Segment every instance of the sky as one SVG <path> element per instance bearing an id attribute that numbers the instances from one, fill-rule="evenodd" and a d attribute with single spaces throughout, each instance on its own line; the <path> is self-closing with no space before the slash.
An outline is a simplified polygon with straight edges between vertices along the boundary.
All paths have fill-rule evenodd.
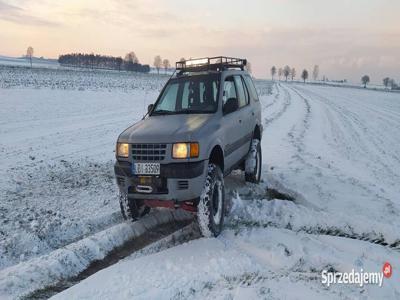
<path id="1" fill-rule="evenodd" d="M 34 55 L 55 58 L 64 53 L 79 52 L 124 56 L 128 51 L 134 51 L 142 63 L 152 64 L 156 54 L 175 62 L 182 57 L 200 57 L 221 55 L 243 57 L 251 62 L 254 76 L 261 78 L 270 78 L 270 68 L 274 65 L 279 68 L 287 65 L 296 68 L 298 76 L 304 68 L 311 71 L 315 64 L 319 65 L 321 75 L 335 80 L 346 79 L 353 82 L 359 82 L 362 75 L 369 74 L 372 82 L 380 83 L 383 77 L 388 76 L 400 80 L 400 0 L 272 0 L 204 0 L 200 1 L 180 0 L 41 0 L 0 0 L 0 55 L 19 56 L 26 53 L 27 46 L 32 46 L 35 51 Z"/>

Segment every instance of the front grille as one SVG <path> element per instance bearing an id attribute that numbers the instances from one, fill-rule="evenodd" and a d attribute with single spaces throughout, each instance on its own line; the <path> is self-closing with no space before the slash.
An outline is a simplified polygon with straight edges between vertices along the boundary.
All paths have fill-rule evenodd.
<path id="1" fill-rule="evenodd" d="M 167 144 L 132 144 L 132 156 L 133 160 L 146 161 L 157 161 L 164 160 L 166 153 Z"/>
<path id="2" fill-rule="evenodd" d="M 183 190 L 188 189 L 189 185 L 189 184 L 188 180 L 179 180 L 177 183 L 177 189 L 179 190 Z"/>

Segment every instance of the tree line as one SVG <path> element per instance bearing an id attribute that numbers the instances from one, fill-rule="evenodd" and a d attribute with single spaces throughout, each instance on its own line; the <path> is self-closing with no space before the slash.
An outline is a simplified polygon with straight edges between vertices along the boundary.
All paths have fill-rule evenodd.
<path id="1" fill-rule="evenodd" d="M 296 75 L 296 69 L 290 67 L 287 65 L 282 68 L 277 68 L 274 66 L 271 67 L 270 72 L 273 82 L 277 74 L 280 82 L 283 77 L 287 82 L 288 78 L 293 81 Z M 396 83 L 394 79 L 387 77 L 383 78 L 383 84 L 386 89 L 391 88 L 392 90 L 396 90 L 400 89 L 400 86 Z M 312 75 L 314 81 L 317 81 L 319 78 L 319 66 L 315 65 L 313 68 Z M 370 82 L 370 78 L 369 75 L 363 75 L 361 78 L 361 82 L 364 86 L 365 89 Z M 300 76 L 304 84 L 309 77 L 309 73 L 307 69 L 305 69 L 301 72 Z M 344 83 L 348 80 L 342 80 L 340 81 L 334 81 Z M 327 79 L 324 75 L 322 81 L 327 81 Z"/>
<path id="2" fill-rule="evenodd" d="M 105 69 L 116 70 L 121 71 L 122 70 L 147 73 L 150 72 L 150 66 L 146 64 L 140 64 L 138 59 L 134 52 L 128 52 L 123 60 L 122 57 L 106 56 L 107 55 L 93 54 L 78 53 L 64 54 L 59 56 L 58 61 L 60 65 L 67 66 L 97 69 Z"/>
<path id="3" fill-rule="evenodd" d="M 279 82 L 283 76 L 287 82 L 288 78 L 292 80 L 292 82 L 295 78 L 297 73 L 295 68 L 294 68 L 287 65 L 284 67 L 279 69 L 274 66 L 273 65 L 270 71 L 273 80 L 276 75 L 278 75 L 279 80 Z M 319 76 L 319 66 L 315 65 L 313 69 L 312 75 L 314 80 L 317 80 Z M 301 73 L 300 74 L 301 79 L 305 82 L 309 77 L 309 73 L 307 69 L 303 69 Z"/>

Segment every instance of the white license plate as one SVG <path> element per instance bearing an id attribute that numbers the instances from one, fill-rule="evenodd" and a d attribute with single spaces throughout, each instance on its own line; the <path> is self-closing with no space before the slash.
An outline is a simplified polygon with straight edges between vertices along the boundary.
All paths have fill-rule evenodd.
<path id="1" fill-rule="evenodd" d="M 159 175 L 160 173 L 160 163 L 134 163 L 133 165 L 133 169 L 132 171 L 134 175 Z"/>

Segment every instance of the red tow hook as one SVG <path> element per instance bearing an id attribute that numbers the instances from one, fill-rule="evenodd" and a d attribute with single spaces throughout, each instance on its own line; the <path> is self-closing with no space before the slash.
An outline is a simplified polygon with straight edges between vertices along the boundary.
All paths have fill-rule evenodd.
<path id="1" fill-rule="evenodd" d="M 161 207 L 172 209 L 182 209 L 191 212 L 197 212 L 197 208 L 194 202 L 192 201 L 187 201 L 179 202 L 171 200 L 144 200 L 144 204 L 147 206 L 154 208 Z"/>

